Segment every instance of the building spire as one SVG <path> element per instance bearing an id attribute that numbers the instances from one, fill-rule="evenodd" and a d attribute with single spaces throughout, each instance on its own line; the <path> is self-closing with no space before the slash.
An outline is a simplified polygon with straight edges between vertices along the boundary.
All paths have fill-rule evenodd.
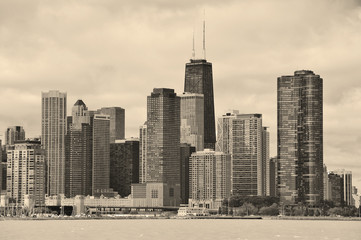
<path id="1" fill-rule="evenodd" d="M 205 9 L 204 9 L 203 24 L 203 53 L 204 59 L 206 59 L 206 55 L 205 40 Z"/>
<path id="2" fill-rule="evenodd" d="M 193 28 L 193 41 L 192 56 L 193 61 L 195 58 L 195 38 L 194 34 L 195 36 L 194 30 Z"/>

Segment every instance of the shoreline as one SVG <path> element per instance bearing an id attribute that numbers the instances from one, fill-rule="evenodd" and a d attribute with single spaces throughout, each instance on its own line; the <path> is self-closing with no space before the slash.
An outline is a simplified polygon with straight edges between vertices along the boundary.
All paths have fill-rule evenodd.
<path id="1" fill-rule="evenodd" d="M 36 221 L 59 220 L 142 220 L 140 219 L 149 220 L 156 220 L 160 219 L 167 220 L 165 219 L 174 220 L 193 220 L 197 219 L 208 220 L 206 219 L 213 220 L 217 219 L 230 220 L 298 220 L 302 221 L 306 220 L 317 221 L 317 220 L 322 221 L 361 221 L 361 218 L 357 217 L 332 217 L 328 216 L 324 217 L 320 217 L 288 216 L 243 216 L 245 217 L 239 216 L 195 216 L 187 217 L 169 216 L 171 217 L 163 216 L 158 216 L 136 215 L 131 215 L 127 216 L 110 216 L 88 217 L 34 217 L 4 217 L 0 218 L 0 221 Z"/>

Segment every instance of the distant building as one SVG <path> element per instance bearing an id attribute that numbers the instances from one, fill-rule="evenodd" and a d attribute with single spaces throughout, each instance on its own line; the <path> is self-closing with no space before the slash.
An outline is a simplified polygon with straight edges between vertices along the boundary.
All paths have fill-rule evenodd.
<path id="1" fill-rule="evenodd" d="M 189 182 L 190 162 L 190 158 L 192 153 L 196 152 L 196 147 L 191 146 L 190 144 L 182 143 L 180 145 L 180 179 L 181 185 L 180 183 L 181 189 L 181 204 L 188 204 L 189 195 L 190 189 L 189 191 L 189 186 L 190 182 Z"/>
<path id="2" fill-rule="evenodd" d="M 197 151 L 203 151 L 204 147 L 204 98 L 203 94 L 191 93 L 183 93 L 180 97 L 180 111 L 181 131 L 180 142 L 189 144 L 197 149 Z"/>
<path id="3" fill-rule="evenodd" d="M 344 189 L 343 180 L 341 176 L 332 172 L 331 171 L 328 175 L 329 185 L 329 193 L 328 200 L 333 201 L 336 206 L 343 206 L 345 202 L 344 199 Z"/>
<path id="4" fill-rule="evenodd" d="M 17 141 L 25 140 L 25 132 L 22 126 L 10 126 L 12 127 L 8 127 L 5 133 L 5 145 L 12 145 Z"/>
<path id="5" fill-rule="evenodd" d="M 56 91 L 49 91 L 48 93 L 42 92 L 42 134 L 41 139 L 43 148 L 45 149 L 45 153 L 47 168 L 47 194 L 50 195 L 65 194 L 65 145 L 66 123 L 66 119 L 67 111 L 66 107 L 67 103 L 67 94 Z"/>
<path id="6" fill-rule="evenodd" d="M 262 178 L 263 188 L 262 186 L 263 195 L 270 196 L 270 161 L 269 150 L 270 152 L 269 144 L 270 140 L 269 139 L 269 134 L 268 127 L 262 127 Z"/>
<path id="7" fill-rule="evenodd" d="M 116 140 L 116 142 L 110 144 L 110 188 L 117 192 L 122 197 L 126 197 L 131 194 L 131 184 L 139 183 L 139 139 L 126 139 L 124 140 Z"/>
<path id="8" fill-rule="evenodd" d="M 179 148 L 180 140 L 180 100 L 173 89 L 159 88 L 155 88 L 149 97 L 147 97 L 147 150 L 146 183 L 160 183 L 159 189 L 154 189 L 155 192 L 158 191 L 158 193 L 163 195 L 163 203 L 167 206 L 178 206 L 180 202 L 180 152 Z M 158 190 L 160 189 L 164 189 L 160 192 Z"/>
<path id="9" fill-rule="evenodd" d="M 338 175 L 342 178 L 343 190 L 343 199 L 345 204 L 348 205 L 354 205 L 353 201 L 352 192 L 352 172 L 344 169 L 338 169 L 330 172 Z"/>
<path id="10" fill-rule="evenodd" d="M 323 200 L 329 200 L 330 196 L 329 195 L 329 183 L 327 167 L 324 163 L 323 165 Z"/>
<path id="11" fill-rule="evenodd" d="M 225 154 L 221 152 L 216 152 L 206 148 L 204 151 L 198 151 L 191 155 L 190 168 L 190 205 L 191 207 L 195 205 L 199 206 L 199 202 L 205 202 L 203 207 L 210 208 L 217 208 L 221 206 L 222 201 L 230 196 L 231 190 L 231 181 L 230 177 L 231 167 L 231 158 L 229 154 Z"/>
<path id="12" fill-rule="evenodd" d="M 109 144 L 110 139 L 109 135 L 110 131 L 110 119 L 109 115 L 95 114 L 93 118 L 93 140 L 92 163 L 92 195 L 95 196 L 108 191 L 110 184 L 110 142 Z"/>
<path id="13" fill-rule="evenodd" d="M 146 122 L 141 126 L 139 128 L 139 183 L 146 183 L 147 169 L 147 126 Z"/>
<path id="14" fill-rule="evenodd" d="M 278 78 L 277 83 L 277 101 L 278 125 L 277 153 L 280 165 L 279 176 L 279 183 L 278 187 L 280 195 L 280 201 L 285 204 L 296 204 L 300 202 L 311 206 L 316 205 L 323 199 L 323 80 L 319 76 L 308 70 L 301 70 L 295 72 L 294 76 L 283 76 Z"/>
<path id="15" fill-rule="evenodd" d="M 125 109 L 124 109 L 120 107 L 104 107 L 102 108 L 97 110 L 97 113 L 100 114 L 109 115 L 110 117 L 110 143 L 114 143 L 116 139 L 117 140 L 125 139 Z"/>
<path id="16" fill-rule="evenodd" d="M 274 197 L 278 196 L 277 184 L 278 172 L 279 166 L 277 157 L 274 157 L 270 159 L 269 169 L 270 180 L 269 182 L 270 196 Z"/>
<path id="17" fill-rule="evenodd" d="M 267 146 L 263 147 L 262 134 L 264 130 L 262 127 L 262 114 L 239 114 L 237 110 L 232 113 L 227 113 L 218 119 L 218 130 L 217 151 L 223 152 L 231 155 L 232 162 L 231 181 L 232 187 L 231 189 L 232 195 L 241 195 L 245 196 L 252 195 L 257 195 L 262 196 L 266 194 L 265 183 L 264 184 L 266 173 L 262 171 L 268 167 L 263 167 L 263 162 L 268 161 L 262 157 L 266 158 L 267 152 Z M 267 134 L 265 134 L 265 144 L 267 144 Z"/>
<path id="18" fill-rule="evenodd" d="M 24 206 L 24 195 L 30 195 L 34 200 L 37 206 L 44 204 L 45 188 L 45 158 L 39 141 L 18 141 L 13 145 L 9 146 L 7 152 L 8 157 L 7 170 L 7 195 L 18 203 Z"/>
<path id="19" fill-rule="evenodd" d="M 205 59 L 191 59 L 189 63 L 186 63 L 185 72 L 185 77 L 184 92 L 193 93 L 204 94 L 204 147 L 205 148 L 215 149 L 216 136 L 215 125 L 214 100 L 213 85 L 212 64 Z"/>

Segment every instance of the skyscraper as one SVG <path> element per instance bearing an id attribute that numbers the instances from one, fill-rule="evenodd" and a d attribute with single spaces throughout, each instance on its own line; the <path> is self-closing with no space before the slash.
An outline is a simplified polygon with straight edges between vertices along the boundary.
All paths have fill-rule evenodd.
<path id="1" fill-rule="evenodd" d="M 294 204 L 300 202 L 312 205 L 316 204 L 323 199 L 323 96 L 323 80 L 319 76 L 308 70 L 295 71 L 294 76 L 283 76 L 278 78 L 277 93 L 278 129 L 277 149 L 280 167 L 279 176 L 279 190 L 281 203 L 289 204 Z"/>
<path id="2" fill-rule="evenodd" d="M 124 109 L 120 107 L 104 107 L 102 108 L 97 110 L 97 113 L 100 114 L 109 115 L 110 117 L 110 143 L 114 143 L 116 139 L 117 140 L 124 139 L 125 137 L 125 109 Z"/>
<path id="3" fill-rule="evenodd" d="M 147 128 L 147 123 L 145 122 L 144 124 L 139 127 L 139 183 L 144 183 L 146 182 L 147 170 Z"/>
<path id="4" fill-rule="evenodd" d="M 189 93 L 183 93 L 180 97 L 180 112 L 181 130 L 180 143 L 187 143 L 196 148 L 197 151 L 203 151 L 204 147 L 204 102 L 204 98 L 203 94 Z"/>
<path id="5" fill-rule="evenodd" d="M 95 114 L 93 118 L 93 140 L 92 163 L 92 195 L 100 195 L 104 191 L 109 191 L 110 181 L 110 136 L 109 138 L 110 130 L 110 119 L 109 115 Z"/>
<path id="6" fill-rule="evenodd" d="M 185 71 L 185 79 L 184 92 L 203 94 L 204 96 L 204 148 L 214 149 L 216 140 L 215 124 L 214 101 L 213 84 L 212 67 L 212 63 L 208 62 L 204 59 L 191 59 L 189 63 L 186 64 Z"/>
<path id="7" fill-rule="evenodd" d="M 25 140 L 25 132 L 22 126 L 10 126 L 12 127 L 8 127 L 5 133 L 5 145 L 13 145 L 15 141 L 24 140 Z"/>
<path id="8" fill-rule="evenodd" d="M 231 113 L 227 113 L 218 119 L 218 131 L 217 150 L 231 155 L 232 163 L 231 180 L 232 186 L 231 190 L 233 195 L 241 195 L 245 196 L 250 195 L 265 195 L 265 186 L 264 182 L 266 174 L 264 171 L 263 162 L 263 154 L 264 150 L 262 144 L 262 132 L 264 131 L 262 127 L 262 114 L 238 114 L 238 110 Z"/>
<path id="9" fill-rule="evenodd" d="M 42 146 L 45 150 L 46 161 L 48 170 L 47 171 L 47 191 L 48 195 L 64 194 L 65 192 L 64 185 L 65 187 L 65 145 L 66 123 L 66 105 L 67 103 L 66 98 L 66 93 L 62 93 L 58 91 L 50 91 L 47 93 L 42 92 L 42 137 L 41 135 Z"/>
<path id="10" fill-rule="evenodd" d="M 69 120 L 66 138 L 66 163 L 65 194 L 69 197 L 74 197 L 77 195 L 91 195 L 92 193 L 92 142 L 92 134 L 91 117 L 85 104 L 82 100 L 78 100 L 74 105 L 72 109 L 72 116 Z"/>
<path id="11" fill-rule="evenodd" d="M 155 88 L 151 94 L 147 99 L 147 163 L 146 182 L 153 182 L 160 183 L 163 187 L 163 193 L 164 205 L 172 206 L 175 205 L 179 205 L 180 199 L 180 152 L 179 148 L 180 140 L 180 100 L 173 89 L 159 88 Z"/>
<path id="12" fill-rule="evenodd" d="M 44 204 L 45 188 L 45 164 L 43 150 L 41 150 L 40 141 L 18 141 L 17 143 L 9 146 L 7 152 L 8 158 L 7 181 L 7 195 L 10 197 L 15 199 L 17 203 L 24 204 L 24 196 L 29 195 L 33 198 L 36 205 Z"/>
<path id="13" fill-rule="evenodd" d="M 110 144 L 110 187 L 115 191 L 122 197 L 127 197 L 131 192 L 131 184 L 135 183 L 139 183 L 139 139 L 126 139 L 124 140 L 116 140 L 116 142 Z"/>

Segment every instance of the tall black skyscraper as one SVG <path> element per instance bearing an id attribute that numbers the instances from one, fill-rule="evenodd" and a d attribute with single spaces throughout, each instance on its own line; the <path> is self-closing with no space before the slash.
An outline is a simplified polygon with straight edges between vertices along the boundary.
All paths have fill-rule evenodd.
<path id="1" fill-rule="evenodd" d="M 319 76 L 308 70 L 295 71 L 294 76 L 283 76 L 278 78 L 277 93 L 278 127 L 278 159 L 279 163 L 278 188 L 281 202 L 288 204 L 294 204 L 300 202 L 312 205 L 319 203 L 323 198 L 323 80 Z"/>
<path id="2" fill-rule="evenodd" d="M 214 101 L 213 86 L 212 63 L 208 62 L 204 59 L 191 59 L 189 63 L 186 64 L 185 73 L 185 79 L 184 92 L 204 94 L 204 148 L 209 148 L 214 149 L 216 140 L 215 125 Z"/>

